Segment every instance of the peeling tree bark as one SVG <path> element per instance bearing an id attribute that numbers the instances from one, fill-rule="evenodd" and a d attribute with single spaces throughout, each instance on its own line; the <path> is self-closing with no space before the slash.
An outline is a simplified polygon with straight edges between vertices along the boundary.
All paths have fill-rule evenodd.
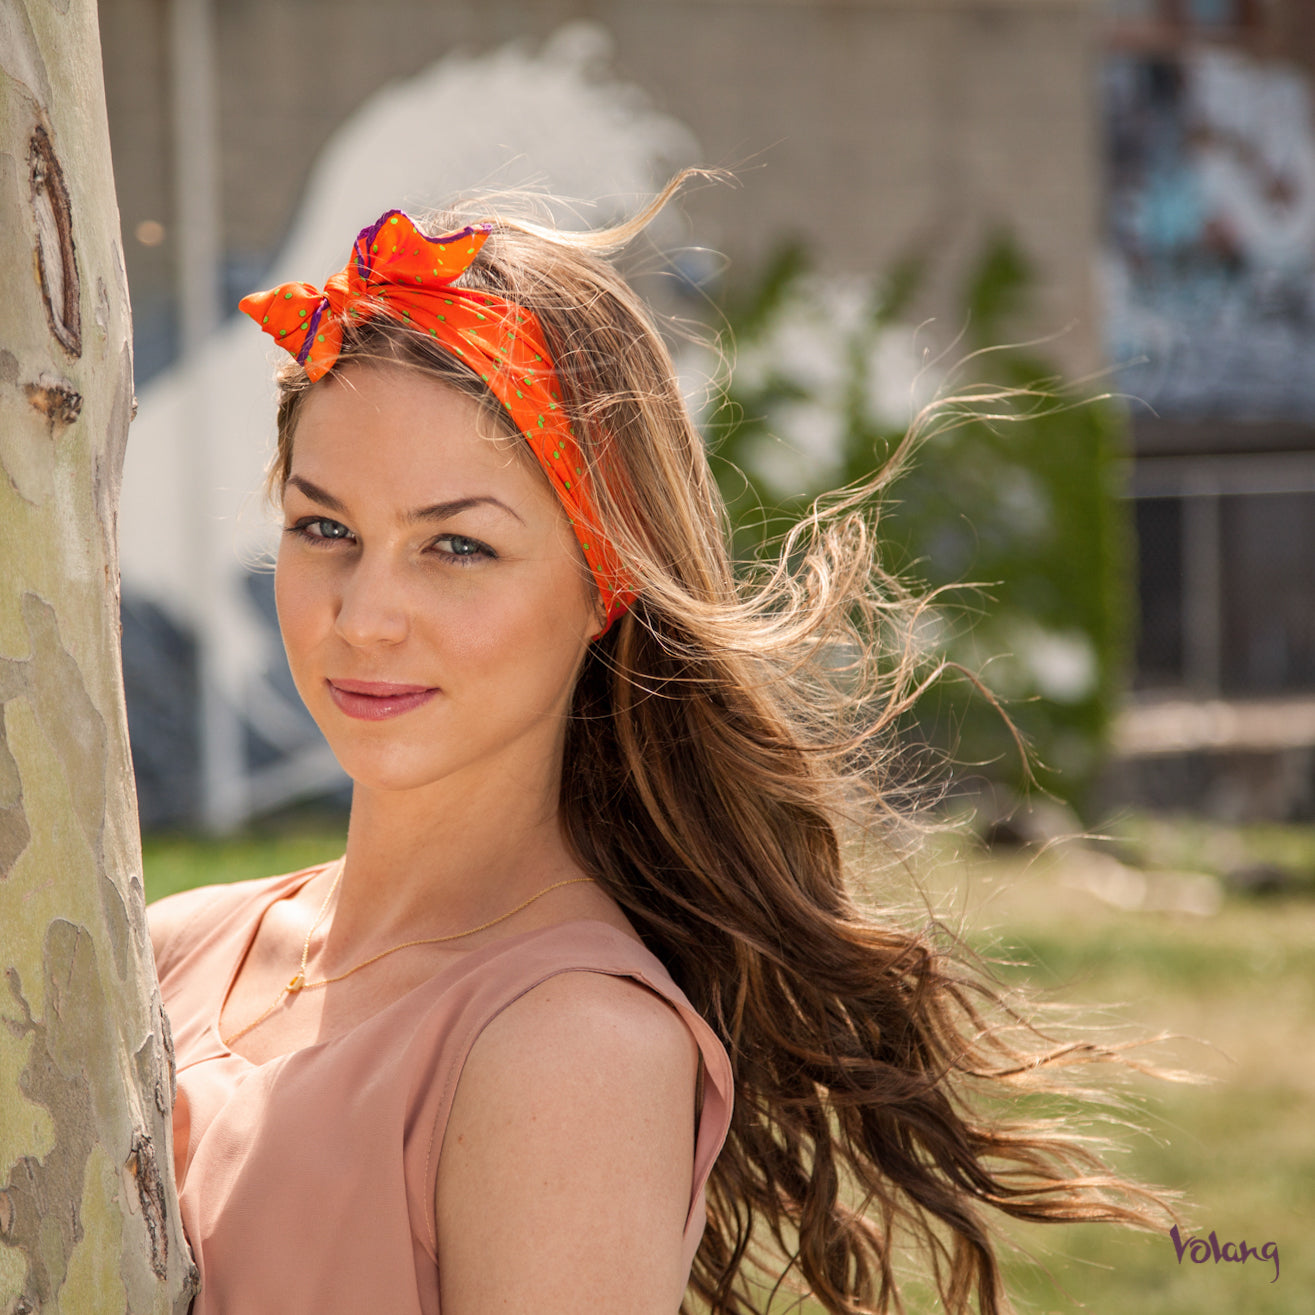
<path id="1" fill-rule="evenodd" d="M 127 1315 L 187 1311 L 196 1273 L 181 1232 L 171 1168 L 172 1051 L 146 937 L 138 839 L 118 648 L 118 580 L 115 523 L 123 450 L 133 407 L 129 312 L 112 175 L 95 0 L 0 0 L 0 970 L 0 1314 Z"/>

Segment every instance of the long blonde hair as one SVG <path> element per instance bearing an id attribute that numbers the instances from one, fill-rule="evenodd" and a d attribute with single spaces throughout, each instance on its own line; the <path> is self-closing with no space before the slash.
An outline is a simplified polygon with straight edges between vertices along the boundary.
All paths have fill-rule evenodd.
<path id="1" fill-rule="evenodd" d="M 1115 1176 L 1061 1121 L 999 1115 L 999 1095 L 1082 1058 L 1115 1058 L 1099 1047 L 1052 1042 L 1025 1023 L 941 929 L 911 930 L 861 905 L 849 839 L 867 836 L 869 855 L 899 828 L 910 774 L 895 733 L 922 686 L 913 639 L 923 601 L 906 593 L 877 561 L 873 513 L 890 467 L 818 508 L 790 534 L 775 561 L 738 575 L 728 555 L 726 513 L 663 340 L 645 307 L 605 257 L 640 230 L 673 189 L 622 228 L 564 236 L 531 223 L 464 211 L 434 217 L 433 232 L 488 218 L 494 230 L 463 281 L 533 310 L 543 326 L 597 493 L 601 520 L 640 591 L 633 609 L 591 646 L 578 681 L 567 737 L 561 797 L 562 827 L 582 866 L 611 893 L 727 1047 L 735 1074 L 734 1121 L 708 1186 L 708 1225 L 691 1274 L 692 1291 L 717 1315 L 748 1315 L 763 1241 L 779 1250 L 830 1313 L 899 1309 L 892 1237 L 919 1240 L 946 1309 L 1007 1310 L 993 1238 L 980 1207 L 1031 1220 L 1109 1220 L 1150 1226 L 1159 1198 Z M 422 369 L 495 405 L 478 379 L 423 335 L 381 317 L 349 330 L 339 365 L 380 358 Z M 306 376 L 294 365 L 283 372 L 273 489 L 286 480 Z"/>

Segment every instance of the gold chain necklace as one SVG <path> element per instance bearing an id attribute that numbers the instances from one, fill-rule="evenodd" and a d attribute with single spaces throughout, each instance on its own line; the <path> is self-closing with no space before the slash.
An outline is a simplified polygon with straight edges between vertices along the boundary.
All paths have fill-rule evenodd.
<path id="1" fill-rule="evenodd" d="M 559 881 L 546 887 L 506 912 L 473 928 L 441 936 L 409 940 L 379 952 L 341 973 L 314 981 L 307 981 L 306 974 L 311 940 L 322 920 L 343 876 L 345 863 L 340 860 L 337 873 L 304 940 L 298 971 L 280 991 L 271 1004 L 253 1021 L 221 1041 L 230 1050 L 235 1042 L 267 1020 L 287 997 L 307 991 L 320 989 L 344 979 L 387 956 L 411 947 L 448 942 L 471 936 L 502 923 L 552 891 L 568 885 L 594 881 L 592 877 L 580 877 Z"/>

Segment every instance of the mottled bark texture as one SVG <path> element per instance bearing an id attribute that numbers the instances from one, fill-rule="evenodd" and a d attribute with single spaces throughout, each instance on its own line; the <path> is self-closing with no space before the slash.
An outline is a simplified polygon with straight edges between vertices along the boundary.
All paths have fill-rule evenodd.
<path id="1" fill-rule="evenodd" d="M 81 1315 L 187 1311 L 196 1275 L 181 1230 L 171 1168 L 172 1053 L 145 932 L 139 846 L 119 660 L 115 519 L 123 451 L 133 405 L 129 314 L 112 173 L 94 0 L 0 0 L 0 972 L 0 1315 L 37 1311 Z"/>

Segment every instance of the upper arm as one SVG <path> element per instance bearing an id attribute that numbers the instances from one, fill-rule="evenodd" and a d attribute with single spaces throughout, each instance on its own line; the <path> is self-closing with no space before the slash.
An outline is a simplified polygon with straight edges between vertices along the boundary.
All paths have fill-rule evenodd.
<path id="1" fill-rule="evenodd" d="M 630 979 L 574 971 L 551 978 L 508 1007 L 483 1030 L 466 1061 L 448 1120 L 440 1159 L 436 1203 L 443 1315 L 486 1315 L 500 1311 L 535 1311 L 537 1315 L 574 1315 L 584 1309 L 622 1315 L 675 1315 L 688 1279 L 681 1262 L 692 1184 L 698 1048 L 683 1021 L 662 999 Z"/>

